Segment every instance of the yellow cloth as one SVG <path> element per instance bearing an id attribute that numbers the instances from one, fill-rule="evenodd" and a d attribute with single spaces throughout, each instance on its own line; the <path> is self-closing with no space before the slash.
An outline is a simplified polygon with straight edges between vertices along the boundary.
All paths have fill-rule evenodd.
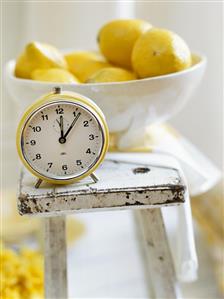
<path id="1" fill-rule="evenodd" d="M 0 284 L 0 299 L 44 299 L 43 288 L 43 258 L 41 254 L 36 251 L 26 249 L 16 252 L 10 249 L 5 248 L 1 244 L 0 261 L 1 265 L 0 266 L 1 283 Z"/>
<path id="2" fill-rule="evenodd" d="M 199 226 L 204 236 L 208 243 L 211 255 L 215 266 L 215 270 L 218 283 L 220 287 L 222 294 L 224 294 L 224 258 L 224 227 L 223 223 L 224 215 L 224 180 L 222 180 L 209 191 L 198 196 L 193 197 L 191 202 L 193 215 Z"/>

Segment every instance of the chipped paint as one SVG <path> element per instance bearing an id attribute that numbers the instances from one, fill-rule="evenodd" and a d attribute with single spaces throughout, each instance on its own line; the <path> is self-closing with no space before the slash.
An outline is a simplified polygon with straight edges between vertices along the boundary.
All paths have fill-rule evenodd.
<path id="1" fill-rule="evenodd" d="M 38 215 L 41 214 L 51 216 L 62 213 L 67 213 L 116 209 L 141 208 L 149 208 L 179 204 L 184 202 L 185 188 L 177 170 L 164 168 L 150 167 L 150 171 L 141 171 L 137 174 L 132 170 L 144 168 L 140 165 L 135 165 L 126 163 L 118 162 L 115 165 L 114 162 L 109 161 L 103 164 L 99 170 L 98 176 L 100 177 L 100 181 L 94 184 L 90 183 L 89 181 L 67 186 L 52 186 L 45 184 L 45 186 L 38 189 L 34 189 L 35 181 L 29 173 L 25 172 L 21 174 L 20 185 L 20 192 L 18 200 L 18 208 L 21 215 L 28 214 Z"/>

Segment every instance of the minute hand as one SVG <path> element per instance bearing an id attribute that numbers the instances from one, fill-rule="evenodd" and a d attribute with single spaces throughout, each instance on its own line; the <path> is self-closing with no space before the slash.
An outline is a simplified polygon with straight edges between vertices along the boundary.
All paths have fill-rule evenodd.
<path id="1" fill-rule="evenodd" d="M 80 112 L 79 112 L 72 122 L 70 126 L 63 137 L 66 138 L 73 127 L 77 121 L 81 114 Z"/>

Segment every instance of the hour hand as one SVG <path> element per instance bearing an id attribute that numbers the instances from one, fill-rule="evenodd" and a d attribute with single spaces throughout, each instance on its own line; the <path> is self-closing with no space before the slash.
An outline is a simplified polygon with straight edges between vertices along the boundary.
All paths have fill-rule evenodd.
<path id="1" fill-rule="evenodd" d="M 64 136 L 64 126 L 63 117 L 61 114 L 60 119 L 60 123 L 57 119 L 58 125 L 59 123 L 61 135 L 59 139 L 59 143 L 63 144 L 64 142 L 65 144 L 66 140 Z"/>

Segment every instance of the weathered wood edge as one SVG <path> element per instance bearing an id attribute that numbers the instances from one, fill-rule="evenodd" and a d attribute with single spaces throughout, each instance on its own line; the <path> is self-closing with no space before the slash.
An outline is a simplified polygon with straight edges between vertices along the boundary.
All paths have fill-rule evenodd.
<path id="1" fill-rule="evenodd" d="M 121 191 L 116 190 L 104 192 L 88 192 L 73 194 L 66 192 L 61 194 L 52 192 L 51 194 L 43 195 L 38 197 L 34 196 L 33 197 L 27 194 L 20 194 L 18 202 L 18 207 L 20 215 L 31 214 L 42 214 L 48 216 L 59 214 L 65 214 L 77 212 L 98 211 L 116 209 L 141 208 L 152 208 L 183 203 L 184 202 L 185 186 L 181 185 L 169 186 L 159 186 L 151 188 L 146 187 L 136 190 L 130 188 Z"/>

